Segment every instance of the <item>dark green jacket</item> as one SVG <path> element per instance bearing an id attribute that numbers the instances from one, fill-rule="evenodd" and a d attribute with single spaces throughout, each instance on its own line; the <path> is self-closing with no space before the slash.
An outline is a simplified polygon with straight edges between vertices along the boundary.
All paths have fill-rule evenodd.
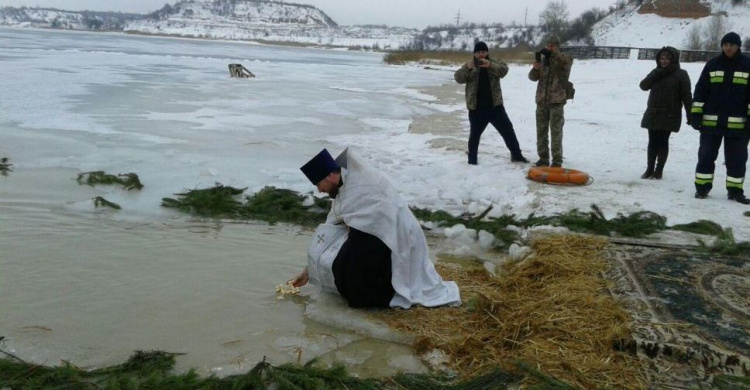
<path id="1" fill-rule="evenodd" d="M 460 69 L 455 72 L 454 79 L 460 84 L 466 84 L 465 93 L 466 105 L 469 110 L 475 110 L 477 106 L 477 91 L 479 75 L 480 72 L 478 68 L 469 69 L 466 63 Z M 503 104 L 502 93 L 500 83 L 500 79 L 507 75 L 509 68 L 504 62 L 487 58 L 491 64 L 487 69 L 490 82 L 490 86 L 492 94 L 493 107 L 498 106 Z"/>

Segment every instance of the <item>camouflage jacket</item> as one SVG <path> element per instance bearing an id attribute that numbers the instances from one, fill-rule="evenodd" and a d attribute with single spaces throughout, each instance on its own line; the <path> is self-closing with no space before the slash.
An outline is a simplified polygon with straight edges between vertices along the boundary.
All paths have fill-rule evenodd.
<path id="1" fill-rule="evenodd" d="M 573 61 L 569 55 L 559 52 L 552 52 L 549 59 L 548 64 L 543 66 L 539 69 L 532 68 L 528 76 L 531 81 L 537 82 L 536 99 L 536 104 L 550 104 L 565 103 L 567 99 L 565 84 L 568 81 Z"/>
<path id="2" fill-rule="evenodd" d="M 466 84 L 465 93 L 466 105 L 469 110 L 475 110 L 477 105 L 477 92 L 479 76 L 480 72 L 478 68 L 469 69 L 466 63 L 460 69 L 455 72 L 454 79 L 460 84 Z M 498 106 L 503 104 L 502 93 L 500 83 L 500 79 L 507 75 L 509 68 L 503 61 L 488 59 L 490 62 L 490 67 L 486 68 L 489 74 L 490 86 L 492 94 L 493 107 Z"/>

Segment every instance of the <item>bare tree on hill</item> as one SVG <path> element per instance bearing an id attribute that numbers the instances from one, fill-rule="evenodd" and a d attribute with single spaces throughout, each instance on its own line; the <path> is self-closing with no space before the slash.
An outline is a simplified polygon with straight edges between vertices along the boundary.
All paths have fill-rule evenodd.
<path id="1" fill-rule="evenodd" d="M 718 50 L 722 37 L 727 33 L 731 27 L 725 17 L 717 14 L 717 15 L 712 16 L 706 28 L 706 35 L 704 45 L 704 50 Z"/>
<path id="2" fill-rule="evenodd" d="M 693 25 L 688 31 L 686 48 L 690 50 L 703 50 L 702 28 L 698 24 L 693 24 Z"/>
<path id="3" fill-rule="evenodd" d="M 593 45 L 594 41 L 590 36 L 593 26 L 607 15 L 606 11 L 597 8 L 593 8 L 586 11 L 572 21 L 564 36 L 562 37 L 563 41 L 577 41 L 582 42 L 588 45 Z"/>
<path id="4" fill-rule="evenodd" d="M 711 17 L 708 23 L 702 28 L 697 24 L 692 26 L 687 33 L 687 49 L 694 50 L 719 51 L 721 39 L 724 35 L 730 31 L 731 27 L 725 16 L 717 14 Z"/>
<path id="5" fill-rule="evenodd" d="M 568 26 L 568 8 L 566 0 L 549 0 L 546 7 L 540 14 L 539 19 L 540 26 L 549 34 L 554 34 L 561 35 Z"/>

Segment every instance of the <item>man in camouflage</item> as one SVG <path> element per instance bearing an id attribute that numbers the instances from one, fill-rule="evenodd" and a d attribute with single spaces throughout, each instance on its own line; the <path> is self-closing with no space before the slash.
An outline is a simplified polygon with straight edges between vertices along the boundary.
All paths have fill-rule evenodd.
<path id="1" fill-rule="evenodd" d="M 551 133 L 552 167 L 561 167 L 563 160 L 563 149 L 562 145 L 564 118 L 564 106 L 568 97 L 567 86 L 573 60 L 570 56 L 559 51 L 560 40 L 558 36 L 553 34 L 547 40 L 546 48 L 542 49 L 528 76 L 531 81 L 537 82 L 536 100 L 537 150 L 540 159 L 534 165 L 539 166 L 550 166 L 550 151 L 548 134 Z"/>
<path id="2" fill-rule="evenodd" d="M 490 59 L 486 43 L 480 41 L 475 44 L 474 51 L 474 58 L 455 72 L 454 79 L 460 84 L 465 84 L 465 94 L 466 104 L 469 112 L 470 132 L 468 143 L 468 164 L 477 166 L 477 157 L 480 138 L 488 124 L 492 124 L 500 134 L 510 152 L 512 162 L 528 163 L 529 162 L 523 155 L 512 124 L 504 107 L 500 83 L 500 79 L 506 76 L 509 69 L 506 63 L 499 60 Z"/>

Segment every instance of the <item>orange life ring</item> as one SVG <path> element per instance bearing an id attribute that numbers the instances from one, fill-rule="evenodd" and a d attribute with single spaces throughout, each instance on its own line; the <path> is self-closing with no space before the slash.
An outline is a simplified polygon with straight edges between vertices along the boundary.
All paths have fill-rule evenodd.
<path id="1" fill-rule="evenodd" d="M 573 185 L 585 185 L 590 183 L 591 177 L 586 172 L 559 167 L 533 167 L 529 169 L 527 177 L 532 180 L 542 183 L 552 184 Z"/>

